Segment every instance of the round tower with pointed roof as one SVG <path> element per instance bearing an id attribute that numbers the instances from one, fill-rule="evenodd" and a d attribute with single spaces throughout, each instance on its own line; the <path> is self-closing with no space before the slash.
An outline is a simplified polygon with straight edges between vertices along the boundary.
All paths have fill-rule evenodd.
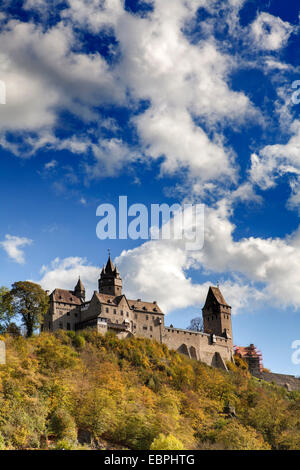
<path id="1" fill-rule="evenodd" d="M 74 290 L 74 295 L 80 299 L 81 299 L 83 303 L 85 300 L 85 289 L 83 284 L 80 278 L 80 276 Z"/>
<path id="2" fill-rule="evenodd" d="M 98 282 L 99 292 L 100 293 L 117 296 L 122 295 L 122 280 L 118 271 L 117 267 L 115 267 L 111 259 L 110 254 L 106 266 L 101 270 L 100 278 Z"/>

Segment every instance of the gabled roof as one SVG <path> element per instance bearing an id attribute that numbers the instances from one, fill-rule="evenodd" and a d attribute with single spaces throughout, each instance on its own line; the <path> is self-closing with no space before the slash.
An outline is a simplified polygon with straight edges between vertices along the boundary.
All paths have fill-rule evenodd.
<path id="1" fill-rule="evenodd" d="M 129 300 L 128 298 L 128 302 L 130 306 L 133 310 L 147 313 L 158 314 L 164 314 L 163 313 L 157 304 L 157 303 L 150 302 L 146 302 L 139 299 L 137 300 Z"/>
<path id="2" fill-rule="evenodd" d="M 51 294 L 52 299 L 53 301 L 65 303 L 77 305 L 81 305 L 81 300 L 77 297 L 75 296 L 73 291 L 61 289 L 55 289 Z"/>
<path id="3" fill-rule="evenodd" d="M 95 294 L 98 300 L 102 303 L 109 305 L 113 305 L 118 306 L 123 298 L 124 298 L 128 306 L 129 309 L 130 307 L 125 295 L 116 296 L 108 294 L 98 293 L 100 292 L 95 291 Z"/>
<path id="4" fill-rule="evenodd" d="M 226 306 L 230 307 L 225 300 L 219 288 L 220 287 L 210 286 L 208 292 L 205 303 L 204 308 L 205 308 L 211 305 L 211 303 L 215 303 L 216 302 L 220 305 Z"/>
<path id="5" fill-rule="evenodd" d="M 146 302 L 139 300 L 128 300 L 124 294 L 120 296 L 115 296 L 107 294 L 99 293 L 95 291 L 95 294 L 100 302 L 104 304 L 118 306 L 123 298 L 125 300 L 128 306 L 131 310 L 138 311 L 146 313 L 159 314 L 164 314 L 156 303 Z"/>

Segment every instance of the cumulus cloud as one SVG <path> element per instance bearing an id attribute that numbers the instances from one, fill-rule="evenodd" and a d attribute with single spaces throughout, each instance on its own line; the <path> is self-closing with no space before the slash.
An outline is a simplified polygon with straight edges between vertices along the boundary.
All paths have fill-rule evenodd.
<path id="1" fill-rule="evenodd" d="M 184 33 L 185 25 L 194 20 L 198 8 L 203 7 L 216 14 L 219 2 L 204 0 L 186 1 L 173 0 L 166 10 L 164 0 L 154 0 L 151 4 L 153 11 L 145 16 L 134 15 L 126 10 L 121 0 L 69 0 L 60 11 L 60 21 L 50 27 L 14 20 L 8 21 L 0 33 L 2 49 L 0 74 L 7 84 L 7 105 L 4 112 L 0 114 L 1 144 L 13 152 L 29 156 L 44 147 L 91 156 L 93 160 L 82 166 L 91 178 L 117 175 L 121 169 L 142 157 L 146 160 L 163 157 L 162 171 L 170 173 L 187 169 L 187 175 L 203 184 L 221 176 L 230 183 L 235 179 L 233 152 L 223 143 L 222 128 L 229 123 L 239 126 L 249 120 L 260 116 L 245 93 L 233 91 L 230 87 L 230 74 L 238 65 L 236 59 L 223 51 L 220 43 L 209 33 L 206 38 L 194 44 Z M 141 100 L 150 102 L 148 109 L 138 114 L 132 121 L 136 127 L 140 140 L 143 155 L 139 155 L 118 137 L 95 139 L 71 135 L 62 139 L 55 137 L 53 130 L 57 125 L 60 112 L 66 110 L 75 115 L 92 128 L 99 117 L 99 105 L 122 104 L 132 111 Z M 81 53 L 81 32 L 88 31 L 96 36 L 108 34 L 115 35 L 117 51 L 121 60 L 110 66 L 99 53 Z M 25 8 L 49 14 L 54 2 L 27 0 Z M 231 22 L 243 4 L 243 0 L 229 0 L 225 9 L 225 21 Z M 27 149 L 19 149 L 16 143 L 8 140 L 5 135 L 5 130 L 22 132 Z M 200 123 L 205 120 L 206 128 Z"/>
<path id="2" fill-rule="evenodd" d="M 33 241 L 32 240 L 25 237 L 20 237 L 7 234 L 5 236 L 5 240 L 0 242 L 0 244 L 10 258 L 14 261 L 20 264 L 24 264 L 25 262 L 25 256 L 24 251 L 22 248 L 26 246 L 31 245 Z"/>
<path id="3" fill-rule="evenodd" d="M 0 73 L 2 80 L 6 83 L 7 97 L 7 103 L 0 115 L 0 122 L 1 130 L 24 131 L 40 131 L 54 126 L 57 121 L 58 113 L 62 110 L 68 110 L 85 121 L 95 120 L 97 115 L 92 108 L 104 103 L 123 102 L 124 92 L 120 83 L 116 86 L 115 78 L 105 60 L 98 54 L 86 54 L 72 51 L 76 41 L 71 27 L 59 23 L 45 31 L 42 27 L 36 24 L 11 20 L 2 29 L 0 34 L 1 48 Z"/>
<path id="4" fill-rule="evenodd" d="M 185 240 L 150 240 L 133 249 L 124 251 L 115 260 L 122 275 L 126 295 L 130 298 L 143 298 L 150 301 L 157 300 L 166 313 L 191 306 L 202 307 L 210 284 L 209 277 L 214 278 L 217 273 L 221 282 L 221 288 L 227 301 L 232 305 L 234 314 L 245 311 L 251 306 L 251 310 L 263 302 L 276 306 L 300 308 L 300 293 L 298 287 L 300 272 L 300 229 L 285 238 L 269 238 L 251 237 L 236 241 L 234 237 L 235 225 L 230 221 L 231 209 L 229 201 L 224 201 L 216 208 L 207 208 L 205 220 L 205 234 L 204 247 L 197 251 L 187 251 Z M 43 267 L 40 282 L 45 289 L 52 289 L 56 287 L 73 288 L 79 275 L 86 285 L 89 296 L 95 288 L 99 273 L 99 269 L 88 264 L 83 258 L 56 259 L 49 267 Z M 192 282 L 192 271 L 202 273 L 206 282 Z"/>
<path id="5" fill-rule="evenodd" d="M 291 196 L 288 202 L 288 206 L 292 208 L 299 208 L 300 196 L 300 163 L 299 159 L 300 149 L 300 120 L 295 120 L 291 126 L 290 131 L 292 135 L 286 144 L 281 144 L 269 145 L 260 150 L 258 154 L 252 154 L 251 159 L 250 177 L 253 183 L 265 190 L 276 186 L 278 179 L 284 175 L 290 176 Z"/>
<path id="6" fill-rule="evenodd" d="M 266 12 L 262 12 L 257 16 L 256 20 L 252 23 L 251 28 L 251 36 L 255 43 L 258 48 L 266 50 L 275 51 L 285 46 L 288 40 L 294 29 L 292 25 L 287 22 L 285 22 L 278 17 L 276 17 Z"/>
<path id="7" fill-rule="evenodd" d="M 78 280 L 79 275 L 85 287 L 87 299 L 91 297 L 93 292 L 97 287 L 97 280 L 100 274 L 100 268 L 88 264 L 86 259 L 78 257 L 69 257 L 63 259 L 57 258 L 53 260 L 49 266 L 44 265 L 41 269 L 41 278 L 37 281 L 44 289 L 52 291 L 56 288 L 60 288 L 69 290 L 73 290 Z"/>
<path id="8" fill-rule="evenodd" d="M 229 303 L 232 303 L 235 311 L 241 310 L 249 305 L 263 300 L 271 304 L 284 307 L 291 306 L 298 308 L 300 304 L 300 295 L 298 287 L 298 281 L 300 274 L 300 230 L 284 238 L 270 238 L 266 239 L 251 237 L 236 241 L 233 236 L 235 228 L 234 224 L 229 220 L 231 210 L 226 201 L 216 209 L 207 208 L 205 222 L 205 239 L 203 249 L 198 251 L 186 251 L 185 244 L 180 241 L 171 241 L 161 240 L 148 242 L 135 249 L 123 252 L 117 261 L 121 271 L 126 273 L 125 278 L 129 291 L 133 295 L 141 292 L 150 299 L 156 294 L 167 311 L 192 305 L 200 305 L 203 301 L 208 284 L 194 284 L 187 274 L 191 269 L 200 270 L 208 277 L 213 273 L 218 273 L 226 279 L 222 284 L 222 289 Z M 231 272 L 231 279 L 227 276 Z"/>

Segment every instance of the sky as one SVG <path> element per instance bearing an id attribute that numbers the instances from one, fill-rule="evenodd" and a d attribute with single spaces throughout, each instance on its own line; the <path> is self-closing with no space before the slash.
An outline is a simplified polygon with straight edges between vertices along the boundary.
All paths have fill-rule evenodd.
<path id="1" fill-rule="evenodd" d="M 292 343 L 300 338 L 300 126 L 299 5 L 297 1 L 267 0 L 143 0 L 1 0 L 0 15 L 0 153 L 1 162 L 0 285 L 9 286 L 17 280 L 33 280 L 49 291 L 56 287 L 73 289 L 80 274 L 89 297 L 96 288 L 100 270 L 110 251 L 123 279 L 124 290 L 128 297 L 158 302 L 166 314 L 165 322 L 184 329 L 191 319 L 200 316 L 209 285 L 218 285 L 232 309 L 234 344 L 244 346 L 253 343 L 262 351 L 264 366 L 276 372 L 300 375 L 300 365 L 292 362 Z M 96 214 L 99 204 L 111 204 L 118 210 L 119 196 L 127 196 L 128 205 L 144 204 L 150 212 L 151 204 L 204 204 L 204 246 L 196 250 L 187 250 L 183 240 L 125 239 L 99 239 L 95 231 L 100 218 Z"/>

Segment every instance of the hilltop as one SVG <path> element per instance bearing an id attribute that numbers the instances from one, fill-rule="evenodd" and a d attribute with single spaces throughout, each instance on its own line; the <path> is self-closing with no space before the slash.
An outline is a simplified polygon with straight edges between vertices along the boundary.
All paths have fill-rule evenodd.
<path id="1" fill-rule="evenodd" d="M 7 364 L 0 367 L 0 449 L 22 449 L 55 448 L 76 449 L 80 448 L 137 449 L 300 449 L 300 393 L 258 381 L 249 374 L 246 364 L 240 359 L 227 373 L 190 359 L 154 341 L 142 338 L 118 339 L 112 332 L 103 337 L 93 330 L 86 330 L 79 333 L 60 331 L 54 334 L 46 333 L 31 338 L 3 336 L 7 350 Z"/>

